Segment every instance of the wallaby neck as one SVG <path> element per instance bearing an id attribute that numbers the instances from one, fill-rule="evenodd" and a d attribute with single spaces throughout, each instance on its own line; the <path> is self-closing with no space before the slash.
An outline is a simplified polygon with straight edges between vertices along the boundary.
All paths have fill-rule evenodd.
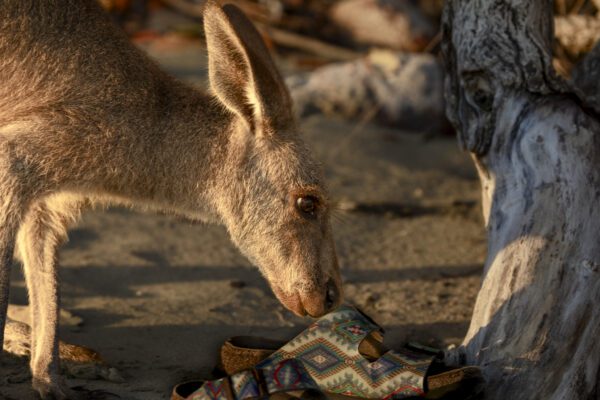
<path id="1" fill-rule="evenodd" d="M 151 207 L 182 214 L 191 218 L 204 220 L 217 218 L 214 205 L 214 191 L 217 184 L 219 172 L 226 160 L 230 129 L 233 122 L 233 115 L 216 102 L 212 96 L 176 81 L 170 80 L 166 89 L 160 93 L 160 106 L 157 111 L 148 114 L 149 121 L 140 124 L 136 117 L 132 115 L 132 129 L 135 133 L 133 147 L 146 149 L 145 153 L 146 157 L 131 157 L 136 164 L 130 185 L 132 192 L 125 195 L 146 203 Z M 151 126 L 150 133 L 138 128 L 138 126 Z"/>

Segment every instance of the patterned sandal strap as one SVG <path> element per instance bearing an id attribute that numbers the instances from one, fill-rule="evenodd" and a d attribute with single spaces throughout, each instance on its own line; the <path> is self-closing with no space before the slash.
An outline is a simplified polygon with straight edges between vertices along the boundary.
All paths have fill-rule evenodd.
<path id="1" fill-rule="evenodd" d="M 307 369 L 299 359 L 287 359 L 250 370 L 246 370 L 230 376 L 204 383 L 202 387 L 189 396 L 186 400 L 233 400 L 262 399 L 277 393 L 311 390 L 334 393 L 355 397 L 376 398 L 391 400 L 425 395 L 423 388 L 426 371 L 433 357 L 427 357 L 404 349 L 399 351 L 390 351 L 374 362 L 362 365 L 355 362 L 347 362 L 348 367 L 334 379 L 321 379 L 309 365 Z"/>
<path id="2" fill-rule="evenodd" d="M 276 364 L 272 364 L 263 368 L 257 368 L 250 370 L 246 370 L 224 378 L 205 382 L 201 388 L 189 396 L 186 400 L 230 400 L 261 399 L 276 393 L 310 390 L 321 390 L 317 384 L 307 372 L 302 363 L 293 359 L 286 359 Z"/>
<path id="3" fill-rule="evenodd" d="M 352 307 L 343 306 L 314 323 L 307 329 L 269 357 L 256 366 L 263 369 L 271 365 L 275 365 L 286 359 L 294 359 L 301 363 L 322 392 L 326 392 L 364 398 L 387 399 L 419 396 L 425 393 L 425 380 L 427 372 L 435 356 L 429 352 L 415 351 L 407 348 L 389 351 L 373 361 L 364 357 L 359 350 L 360 343 L 371 333 L 382 329 L 364 314 Z"/>
<path id="4" fill-rule="evenodd" d="M 375 331 L 382 332 L 382 329 L 363 313 L 352 307 L 342 306 L 335 311 L 316 321 L 307 329 L 257 365 L 254 369 L 241 372 L 219 380 L 208 382 L 186 400 L 238 400 L 254 398 L 263 398 L 271 394 L 307 390 L 314 390 L 356 397 L 376 399 L 397 399 L 425 395 L 426 374 L 436 354 L 428 349 L 405 348 L 389 351 L 374 361 L 368 360 L 359 352 L 359 345 L 368 335 Z"/>

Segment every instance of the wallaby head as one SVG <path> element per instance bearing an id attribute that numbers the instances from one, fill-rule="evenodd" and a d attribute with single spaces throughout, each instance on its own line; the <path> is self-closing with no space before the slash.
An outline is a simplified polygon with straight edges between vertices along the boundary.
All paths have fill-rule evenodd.
<path id="1" fill-rule="evenodd" d="M 227 152 L 213 192 L 217 195 L 216 207 L 234 242 L 251 261 L 256 264 L 267 279 L 279 300 L 288 308 L 298 314 L 319 316 L 338 304 L 341 298 L 341 282 L 330 224 L 330 204 L 324 185 L 321 169 L 301 140 L 293 115 L 291 100 L 287 89 L 258 32 L 240 10 L 231 5 L 221 6 L 210 0 L 205 8 L 204 23 L 208 50 L 210 86 L 215 96 L 233 116 L 230 126 Z"/>

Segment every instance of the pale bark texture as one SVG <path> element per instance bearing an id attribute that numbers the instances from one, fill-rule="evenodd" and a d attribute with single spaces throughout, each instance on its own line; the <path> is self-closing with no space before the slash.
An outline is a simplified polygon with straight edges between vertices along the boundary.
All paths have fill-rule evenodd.
<path id="1" fill-rule="evenodd" d="M 448 75 L 446 85 L 447 114 L 458 130 L 461 144 L 472 153 L 482 181 L 484 214 L 488 230 L 488 252 L 481 289 L 477 299 L 470 327 L 462 345 L 449 355 L 457 361 L 482 366 L 487 382 L 486 399 L 592 400 L 600 398 L 600 126 L 598 114 L 552 71 L 551 49 L 553 34 L 552 4 L 550 0 L 448 0 L 443 17 L 443 48 Z"/>

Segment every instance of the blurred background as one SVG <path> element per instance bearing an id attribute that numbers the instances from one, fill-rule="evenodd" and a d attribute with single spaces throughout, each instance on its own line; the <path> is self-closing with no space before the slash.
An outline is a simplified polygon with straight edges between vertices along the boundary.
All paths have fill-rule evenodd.
<path id="1" fill-rule="evenodd" d="M 358 121 L 367 121 L 386 126 L 415 130 L 430 134 L 451 134 L 452 130 L 445 118 L 442 92 L 443 74 L 440 62 L 440 21 L 445 0 L 231 0 L 253 20 L 286 75 L 300 116 L 304 117 L 317 113 Z M 204 0 L 99 0 L 136 43 L 158 57 L 163 53 L 183 47 L 195 41 L 203 43 L 202 14 Z M 569 79 L 573 68 L 593 47 L 600 37 L 600 19 L 597 15 L 600 0 L 555 0 L 554 5 L 556 34 L 554 67 L 558 73 Z"/>
<path id="2" fill-rule="evenodd" d="M 443 67 L 440 56 L 440 21 L 444 0 L 232 0 L 255 22 L 289 85 L 306 140 L 324 166 L 330 191 L 338 207 L 333 223 L 347 300 L 357 305 L 387 329 L 386 342 L 390 347 L 411 340 L 443 348 L 459 344 L 467 329 L 486 254 L 486 236 L 481 215 L 479 181 L 468 154 L 460 151 L 452 128 L 444 116 Z M 91 389 L 100 388 L 126 399 L 165 399 L 172 385 L 184 380 L 210 377 L 220 344 L 229 336 L 253 334 L 288 340 L 311 321 L 293 316 L 279 304 L 256 269 L 234 248 L 222 227 L 195 225 L 166 216 L 144 214 L 118 208 L 87 213 L 61 253 L 62 339 L 95 348 L 118 370 L 123 382 L 94 381 L 101 376 L 70 376 L 73 381 Z M 173 75 L 201 89 L 207 89 L 207 59 L 202 26 L 203 0 L 99 0 L 134 42 Z M 554 5 L 556 17 L 555 69 L 568 80 L 575 65 L 600 39 L 600 0 L 557 0 Z M 5 378 L 11 386 L 0 386 L 0 398 L 26 399 L 29 388 L 27 364 L 17 359 Z M 15 267 L 10 312 L 13 318 L 27 320 L 25 282 Z"/>

